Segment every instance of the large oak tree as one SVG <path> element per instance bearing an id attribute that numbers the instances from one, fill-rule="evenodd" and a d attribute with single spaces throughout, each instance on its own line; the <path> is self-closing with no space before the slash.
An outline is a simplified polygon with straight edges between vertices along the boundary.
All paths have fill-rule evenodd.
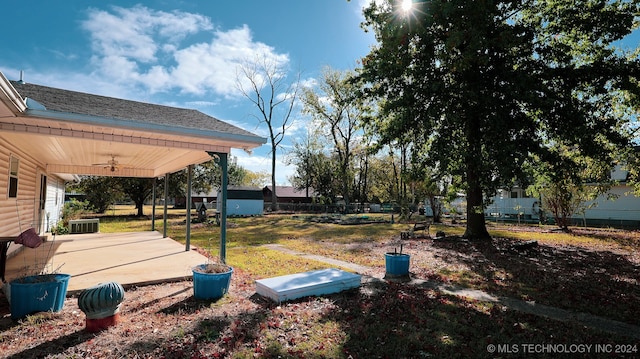
<path id="1" fill-rule="evenodd" d="M 632 103 L 640 93 L 638 82 L 640 63 L 638 55 L 612 46 L 638 26 L 639 1 L 609 0 L 532 0 L 510 1 L 473 0 L 414 0 L 412 9 L 404 10 L 399 0 L 374 1 L 365 11 L 364 27 L 374 30 L 378 43 L 362 61 L 359 78 L 365 83 L 365 95 L 382 100 L 383 115 L 370 123 L 383 141 L 391 142 L 409 135 L 414 140 L 415 158 L 435 169 L 443 176 L 460 179 L 467 196 L 467 217 L 466 238 L 483 239 L 490 238 L 485 225 L 484 201 L 496 188 L 524 178 L 523 169 L 530 165 L 532 156 L 549 164 L 556 173 L 578 173 L 580 164 L 554 148 L 571 148 L 590 160 L 611 162 L 613 150 L 630 144 L 629 133 L 626 128 Z"/>

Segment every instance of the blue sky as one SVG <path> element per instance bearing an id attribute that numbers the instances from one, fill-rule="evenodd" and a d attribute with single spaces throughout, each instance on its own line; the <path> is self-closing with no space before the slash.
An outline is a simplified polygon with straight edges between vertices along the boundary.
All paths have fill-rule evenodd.
<path id="1" fill-rule="evenodd" d="M 45 1 L 13 1 L 10 6 L 4 6 L 0 26 L 0 70 L 10 79 L 18 79 L 22 69 L 25 82 L 103 95 L 188 108 L 194 108 L 267 138 L 266 128 L 255 120 L 256 108 L 236 90 L 236 66 L 260 52 L 279 61 L 294 73 L 300 71 L 304 82 L 319 78 L 321 69 L 327 65 L 340 70 L 355 69 L 358 60 L 367 54 L 374 43 L 373 34 L 364 32 L 360 27 L 362 8 L 369 0 L 241 0 L 231 1 L 209 0 L 149 0 L 137 2 L 126 1 L 49 0 Z M 270 171 L 269 144 L 255 150 L 251 156 L 242 151 L 231 151 L 242 166 L 253 171 Z M 298 113 L 293 113 L 297 123 L 288 130 L 284 146 L 290 145 L 290 140 L 306 136 L 305 119 Z M 280 152 L 276 173 L 278 184 L 286 184 L 294 169 L 281 163 L 284 152 Z M 640 37 L 637 32 L 625 42 L 628 46 L 637 47 Z"/>
<path id="2" fill-rule="evenodd" d="M 113 1 L 62 0 L 58 1 L 16 1 L 4 7 L 0 29 L 4 35 L 0 39 L 0 70 L 8 79 L 17 80 L 23 70 L 25 82 L 96 94 L 196 109 L 267 138 L 266 128 L 255 120 L 256 109 L 236 89 L 236 66 L 257 53 L 265 53 L 290 69 L 292 74 L 300 72 L 305 82 L 318 77 L 323 66 L 344 70 L 355 68 L 359 59 L 367 54 L 374 41 L 373 35 L 360 29 L 361 11 L 367 0 L 311 0 L 181 1 L 177 0 Z M 269 145 L 264 145 L 249 155 L 242 151 L 232 151 L 242 166 L 253 171 L 270 171 Z M 297 124 L 288 131 L 288 139 L 304 136 L 304 120 L 296 113 Z M 293 170 L 279 163 L 276 171 L 278 184 L 286 184 Z"/>

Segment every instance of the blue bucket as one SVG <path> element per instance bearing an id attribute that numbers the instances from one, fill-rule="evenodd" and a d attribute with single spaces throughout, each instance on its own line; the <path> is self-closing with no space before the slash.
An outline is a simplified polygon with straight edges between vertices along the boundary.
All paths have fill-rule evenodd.
<path id="1" fill-rule="evenodd" d="M 54 274 L 55 280 L 58 286 L 58 290 L 56 298 L 56 302 L 53 311 L 56 312 L 62 310 L 66 296 L 68 285 L 71 275 L 67 274 Z"/>
<path id="2" fill-rule="evenodd" d="M 231 278 L 233 272 L 233 268 L 229 267 L 229 271 L 222 273 L 204 273 L 203 271 L 207 264 L 203 264 L 192 268 L 193 275 L 194 297 L 201 300 L 215 300 L 223 297 L 228 292 Z"/>
<path id="3" fill-rule="evenodd" d="M 68 282 L 71 276 L 67 274 L 50 274 L 46 275 L 40 275 L 18 278 L 10 283 L 11 307 L 11 319 L 19 319 L 31 313 L 48 311 L 57 312 L 63 308 L 68 286 Z"/>
<path id="4" fill-rule="evenodd" d="M 389 276 L 396 277 L 407 276 L 409 275 L 410 255 L 406 254 L 398 253 L 386 253 L 385 258 L 386 274 Z"/>

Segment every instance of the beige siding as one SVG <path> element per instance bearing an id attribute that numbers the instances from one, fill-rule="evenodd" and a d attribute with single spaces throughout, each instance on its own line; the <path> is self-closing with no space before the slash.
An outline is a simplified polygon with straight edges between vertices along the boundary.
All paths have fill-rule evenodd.
<path id="1" fill-rule="evenodd" d="M 0 236 L 16 236 L 25 230 L 31 227 L 37 228 L 37 208 L 39 193 L 37 193 L 37 185 L 40 180 L 40 173 L 44 173 L 44 166 L 40 164 L 34 159 L 28 156 L 18 148 L 10 145 L 0 135 Z M 18 189 L 17 198 L 8 198 L 9 161 L 11 154 L 19 158 L 18 183 Z M 19 245 L 12 244 L 9 250 L 10 254 L 19 248 Z M 51 177 L 51 180 L 56 177 Z"/>

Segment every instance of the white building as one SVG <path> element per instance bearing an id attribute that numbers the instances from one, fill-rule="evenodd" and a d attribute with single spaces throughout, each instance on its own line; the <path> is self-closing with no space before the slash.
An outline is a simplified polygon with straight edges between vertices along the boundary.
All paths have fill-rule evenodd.
<path id="1" fill-rule="evenodd" d="M 633 187 L 627 184 L 629 172 L 618 166 L 611 174 L 611 179 L 617 183 L 609 189 L 607 193 L 601 195 L 592 201 L 584 202 L 583 210 L 579 211 L 572 217 L 574 225 L 607 225 L 619 227 L 640 227 L 640 197 L 634 194 Z M 502 189 L 493 197 L 490 205 L 486 207 L 485 214 L 488 219 L 511 221 L 540 221 L 540 199 L 528 197 L 523 189 L 515 187 L 510 190 Z M 547 213 L 547 217 L 552 216 Z"/>

